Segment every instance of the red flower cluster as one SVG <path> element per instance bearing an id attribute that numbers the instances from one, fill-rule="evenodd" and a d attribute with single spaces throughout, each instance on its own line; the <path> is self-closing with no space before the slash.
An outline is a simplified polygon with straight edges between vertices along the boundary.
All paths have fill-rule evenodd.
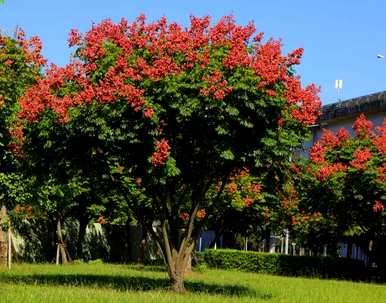
<path id="1" fill-rule="evenodd" d="M 190 217 L 190 215 L 186 212 L 182 212 L 179 217 L 181 217 L 179 218 L 183 221 L 188 221 Z"/>
<path id="2" fill-rule="evenodd" d="M 353 153 L 354 158 L 351 162 L 350 160 L 350 164 L 353 168 L 360 169 L 364 169 L 368 160 L 372 157 L 372 154 L 370 150 L 366 148 L 362 149 L 358 149 Z"/>
<path id="3" fill-rule="evenodd" d="M 288 73 L 288 68 L 296 64 L 300 64 L 300 59 L 303 53 L 303 49 L 297 49 L 286 56 L 281 55 L 281 42 L 270 39 L 266 44 L 259 44 L 251 64 L 252 68 L 261 79 L 258 87 L 267 88 L 267 94 L 272 95 L 270 87 L 279 82 L 283 83 L 287 90 L 285 96 L 291 106 L 290 112 L 293 118 L 307 125 L 314 124 L 320 113 L 321 102 L 318 96 L 320 89 L 314 85 L 310 85 L 303 89 L 299 78 Z"/>
<path id="4" fill-rule="evenodd" d="M 281 205 L 283 209 L 288 209 L 290 205 L 289 204 L 289 200 L 286 198 L 285 198 L 281 201 Z"/>
<path id="5" fill-rule="evenodd" d="M 12 142 L 9 143 L 9 147 L 12 152 L 17 156 L 20 157 L 22 154 L 22 147 L 24 140 L 24 135 L 23 126 L 21 125 L 15 125 L 11 131 L 10 130 L 10 134 L 12 138 Z"/>
<path id="6" fill-rule="evenodd" d="M 290 222 L 292 226 L 296 225 L 297 223 L 296 217 L 295 216 L 291 216 L 291 222 Z"/>
<path id="7" fill-rule="evenodd" d="M 322 164 L 326 163 L 325 153 L 330 150 L 340 146 L 342 142 L 347 141 L 350 137 L 349 133 L 345 128 L 340 128 L 336 134 L 328 129 L 323 129 L 323 133 L 321 137 L 310 149 L 310 158 L 313 163 L 318 164 Z M 336 169 L 337 167 L 332 168 L 327 166 L 326 165 L 323 169 L 326 173 L 332 169 Z"/>
<path id="8" fill-rule="evenodd" d="M 69 34 L 68 43 L 69 47 L 75 46 L 80 44 L 82 40 L 82 36 L 81 35 L 78 31 L 77 29 L 71 29 Z"/>
<path id="9" fill-rule="evenodd" d="M 384 210 L 384 206 L 381 202 L 377 200 L 378 201 L 374 201 L 376 202 L 374 203 L 372 208 L 374 212 L 383 212 Z"/>
<path id="10" fill-rule="evenodd" d="M 293 77 L 286 80 L 287 87 L 286 98 L 288 99 L 288 103 L 292 106 L 291 113 L 292 117 L 306 125 L 311 125 L 315 123 L 320 113 L 321 102 L 318 96 L 320 90 L 316 85 L 312 84 L 303 89 L 298 78 Z"/>
<path id="11" fill-rule="evenodd" d="M 237 191 L 237 187 L 236 183 L 233 182 L 228 184 L 227 183 L 226 188 L 227 192 L 231 194 L 235 193 Z"/>
<path id="12" fill-rule="evenodd" d="M 16 42 L 21 46 L 23 50 L 25 55 L 26 63 L 34 64 L 35 65 L 39 67 L 39 66 L 43 66 L 46 62 L 46 61 L 41 54 L 42 46 L 41 40 L 36 36 L 31 37 L 30 39 L 26 39 L 24 31 L 20 30 L 17 33 L 16 38 Z"/>
<path id="13" fill-rule="evenodd" d="M 348 140 L 350 137 L 350 135 L 346 128 L 340 128 L 337 133 L 338 134 L 336 134 L 340 142 L 342 142 Z"/>
<path id="14" fill-rule="evenodd" d="M 281 201 L 281 205 L 283 209 L 287 210 L 297 205 L 298 201 L 298 194 L 295 188 L 296 187 L 290 186 L 288 189 L 287 187 L 285 191 L 284 189 L 284 194 Z"/>
<path id="15" fill-rule="evenodd" d="M 313 163 L 317 164 L 324 163 L 325 161 L 324 154 L 325 150 L 321 143 L 319 142 L 317 142 L 311 147 L 310 152 L 310 158 Z"/>
<path id="16" fill-rule="evenodd" d="M 374 136 L 372 140 L 372 142 L 378 150 L 381 153 L 385 155 L 386 153 L 386 118 L 383 123 L 380 127 L 377 128 L 378 136 Z"/>
<path id="17" fill-rule="evenodd" d="M 156 142 L 156 150 L 153 154 L 151 160 L 152 165 L 155 166 L 161 166 L 165 164 L 169 156 L 170 152 L 170 147 L 168 141 L 165 139 L 161 139 L 161 140 Z"/>
<path id="18" fill-rule="evenodd" d="M 20 205 L 16 205 L 14 209 L 12 210 L 17 214 L 23 213 L 26 214 L 31 214 L 32 212 L 32 206 L 30 205 L 26 205 L 24 206 Z"/>
<path id="19" fill-rule="evenodd" d="M 301 172 L 301 167 L 298 165 L 294 163 L 291 163 L 291 168 L 290 166 L 291 171 L 295 173 L 296 174 L 300 174 Z"/>
<path id="20" fill-rule="evenodd" d="M 386 182 L 386 163 L 383 163 L 378 169 L 378 176 L 377 180 L 378 182 L 382 183 Z"/>
<path id="21" fill-rule="evenodd" d="M 207 83 L 208 87 L 206 88 L 201 89 L 200 93 L 204 96 L 206 96 L 213 95 L 214 100 L 222 100 L 226 95 L 232 91 L 232 87 L 228 86 L 227 85 L 227 80 L 223 79 L 223 74 L 219 71 L 214 71 L 210 76 L 206 76 L 202 79 Z"/>
<path id="22" fill-rule="evenodd" d="M 144 116 L 149 119 L 151 119 L 153 117 L 154 111 L 152 108 L 146 108 L 144 112 Z"/>
<path id="23" fill-rule="evenodd" d="M 302 214 L 300 217 L 300 222 L 303 224 L 309 221 L 316 220 L 317 220 L 321 217 L 321 213 L 319 212 L 315 212 L 310 215 L 308 215 Z"/>
<path id="24" fill-rule="evenodd" d="M 207 214 L 205 209 L 201 209 L 197 211 L 197 218 L 201 220 L 205 218 Z"/>
<path id="25" fill-rule="evenodd" d="M 356 120 L 353 125 L 353 128 L 358 138 L 359 137 L 368 137 L 371 135 L 371 131 L 373 127 L 373 123 L 366 118 L 364 114 L 361 114 Z"/>
<path id="26" fill-rule="evenodd" d="M 330 177 L 338 172 L 342 172 L 346 170 L 347 168 L 344 164 L 340 163 L 335 163 L 337 164 L 326 165 L 319 168 L 316 174 L 316 176 L 319 180 L 323 181 Z"/>
<path id="27" fill-rule="evenodd" d="M 243 203 L 245 207 L 250 207 L 254 202 L 254 201 L 251 197 L 247 196 L 249 197 L 245 197 L 243 200 Z"/>
<path id="28" fill-rule="evenodd" d="M 252 183 L 250 186 L 251 191 L 256 194 L 261 192 L 262 186 L 261 184 L 256 183 Z"/>
<path id="29" fill-rule="evenodd" d="M 332 149 L 340 145 L 340 138 L 331 131 L 326 129 L 323 129 L 323 133 L 321 139 L 318 141 L 327 149 Z"/>
<path id="30" fill-rule="evenodd" d="M 201 93 L 216 100 L 222 100 L 232 89 L 220 70 L 205 71 L 213 56 L 217 56 L 215 52 L 211 52 L 210 48 L 224 49 L 223 68 L 228 71 L 241 67 L 251 69 L 261 79 L 259 86 L 269 94 L 277 83 L 285 86 L 288 109 L 293 118 L 307 125 L 315 122 L 320 110 L 320 101 L 318 97 L 318 87 L 311 85 L 303 89 L 299 80 L 289 70 L 292 65 L 299 63 L 303 50 L 299 48 L 285 56 L 281 54 L 281 45 L 279 41 L 270 40 L 266 43 L 261 43 L 262 33 L 250 40 L 256 28 L 251 24 L 240 26 L 229 16 L 222 18 L 216 25 L 211 26 L 209 17 L 199 18 L 191 17 L 190 27 L 184 29 L 176 23 L 167 24 L 165 17 L 153 23 L 146 23 L 143 15 L 130 24 L 124 19 L 115 24 L 110 20 L 103 21 L 82 36 L 75 29 L 71 30 L 68 41 L 70 46 L 79 46 L 78 55 L 83 63 L 72 63 L 63 68 L 52 67 L 47 73 L 46 77 L 29 90 L 20 102 L 20 117 L 34 122 L 42 111 L 48 108 L 56 112 L 61 122 L 65 123 L 68 119 L 67 111 L 70 107 L 95 100 L 104 103 L 113 102 L 124 99 L 137 111 L 142 109 L 145 117 L 151 118 L 153 113 L 150 109 L 144 109 L 144 92 L 140 85 L 142 80 L 146 79 L 156 81 L 197 68 L 204 70 L 204 80 L 208 86 L 202 89 Z M 41 43 L 36 37 L 29 40 L 21 40 L 29 59 L 42 64 L 43 60 L 40 55 Z M 107 48 L 117 48 L 116 57 L 104 74 L 97 70 L 102 58 L 107 55 Z M 78 90 L 62 96 L 60 88 L 70 85 Z"/>
<path id="31" fill-rule="evenodd" d="M 21 205 L 17 204 L 11 212 L 15 215 L 20 219 L 22 218 L 28 220 L 32 218 L 33 214 L 33 209 L 31 205 Z"/>
<path id="32" fill-rule="evenodd" d="M 10 132 L 11 136 L 11 137 L 15 139 L 20 142 L 22 142 L 24 139 L 24 135 L 23 126 L 19 125 L 15 126 L 14 127 Z"/>
<path id="33" fill-rule="evenodd" d="M 237 207 L 250 207 L 254 203 L 261 199 L 261 192 L 263 187 L 261 183 L 256 182 L 256 178 L 250 175 L 249 170 L 245 168 L 233 174 L 230 178 L 230 182 L 226 184 L 225 189 L 225 193 Z"/>
<path id="34" fill-rule="evenodd" d="M 262 88 L 272 85 L 278 82 L 287 78 L 287 71 L 286 57 L 282 55 L 281 50 L 281 42 L 270 39 L 266 44 L 259 45 L 256 51 L 256 55 L 253 59 L 252 63 L 252 67 L 257 75 L 261 76 L 261 81 L 258 85 Z"/>
<path id="35" fill-rule="evenodd" d="M 4 63 L 5 65 L 10 66 L 13 64 L 13 60 L 9 59 L 7 59 Z"/>

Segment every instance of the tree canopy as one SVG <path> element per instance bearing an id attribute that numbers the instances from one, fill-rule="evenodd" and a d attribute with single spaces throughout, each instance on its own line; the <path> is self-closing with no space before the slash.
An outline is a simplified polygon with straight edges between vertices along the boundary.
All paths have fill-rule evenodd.
<path id="1" fill-rule="evenodd" d="M 316 122 L 320 108 L 317 86 L 311 85 L 303 88 L 293 66 L 299 64 L 303 49 L 297 49 L 287 55 L 282 54 L 280 41 L 269 39 L 263 43 L 263 33 L 256 34 L 253 23 L 243 26 L 236 24 L 232 17 L 223 17 L 213 26 L 208 18 L 191 17 L 189 26 L 185 28 L 176 23 L 170 23 L 164 18 L 149 24 L 143 15 L 131 23 L 124 19 L 117 23 L 107 20 L 95 25 L 84 35 L 72 29 L 68 44 L 76 48 L 72 62 L 64 67 L 51 66 L 46 73 L 19 101 L 18 121 L 24 127 L 19 138 L 21 154 L 43 181 L 53 180 L 54 184 L 68 186 L 74 178 L 78 178 L 90 202 L 106 206 L 100 210 L 112 213 L 108 200 L 119 198 L 120 203 L 127 203 L 137 220 L 150 232 L 161 248 L 175 290 L 183 291 L 183 276 L 197 237 L 209 211 L 214 212 L 221 204 L 219 200 L 230 178 L 245 167 L 260 180 L 261 190 L 274 193 L 288 166 L 292 150 L 300 146 L 309 133 L 308 126 Z M 74 195 L 82 194 L 78 187 L 71 189 Z M 257 192 L 251 199 L 260 200 Z M 217 195 L 210 194 L 215 186 Z"/>

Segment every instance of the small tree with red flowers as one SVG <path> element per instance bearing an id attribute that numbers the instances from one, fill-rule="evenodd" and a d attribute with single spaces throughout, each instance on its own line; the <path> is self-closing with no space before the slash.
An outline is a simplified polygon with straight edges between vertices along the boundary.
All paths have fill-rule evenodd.
<path id="1" fill-rule="evenodd" d="M 281 54 L 281 43 L 272 39 L 262 43 L 263 34 L 256 34 L 254 25 L 241 26 L 236 24 L 232 17 L 225 17 L 212 26 L 209 17 L 201 18 L 192 17 L 190 24 L 186 29 L 175 23 L 167 23 L 165 17 L 153 23 L 145 23 L 145 17 L 141 16 L 131 24 L 124 20 L 116 24 L 107 19 L 83 35 L 72 29 L 69 40 L 70 46 L 76 46 L 75 59 L 63 68 L 52 66 L 36 86 L 29 90 L 20 101 L 19 118 L 25 121 L 25 136 L 22 143 L 25 158 L 37 160 L 42 171 L 47 167 L 61 177 L 70 171 L 93 181 L 92 185 L 100 200 L 113 189 L 119 190 L 138 220 L 156 240 L 162 252 L 174 290 L 179 292 L 184 291 L 183 281 L 187 264 L 203 223 L 210 212 L 221 206 L 219 200 L 230 177 L 239 170 L 247 166 L 254 175 L 270 180 L 263 187 L 268 191 L 280 180 L 282 171 L 288 164 L 291 149 L 299 147 L 308 133 L 307 126 L 316 121 L 321 106 L 314 84 L 303 88 L 292 67 L 300 62 L 303 49 L 298 49 L 287 55 Z M 215 197 L 208 194 L 209 189 L 219 185 Z"/>
<path id="2" fill-rule="evenodd" d="M 327 243 L 329 239 L 346 236 L 364 239 L 368 242 L 377 237 L 385 237 L 386 173 L 386 119 L 380 127 L 374 127 L 371 121 L 367 120 L 364 115 L 360 115 L 353 125 L 355 136 L 351 136 L 346 129 L 341 129 L 336 133 L 324 129 L 322 137 L 310 150 L 310 159 L 302 167 L 296 167 L 297 175 L 295 176 L 298 196 L 295 209 L 292 218 L 293 227 L 304 233 L 310 232 L 314 239 L 320 237 Z"/>

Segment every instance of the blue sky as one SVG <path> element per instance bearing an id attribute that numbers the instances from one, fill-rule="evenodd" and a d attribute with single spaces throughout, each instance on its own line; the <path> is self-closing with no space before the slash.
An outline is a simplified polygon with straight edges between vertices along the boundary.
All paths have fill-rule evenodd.
<path id="1" fill-rule="evenodd" d="M 297 69 L 305 84 L 313 82 L 322 87 L 321 97 L 324 104 L 336 101 L 337 95 L 334 86 L 335 79 L 343 79 L 343 100 L 379 91 L 386 90 L 386 59 L 377 59 L 376 54 L 381 53 L 386 54 L 386 28 L 384 19 L 386 14 L 386 1 L 367 0 L 313 1 L 300 0 L 250 1 L 238 0 L 195 0 L 191 1 L 173 0 L 93 0 L 66 0 L 62 1 L 46 0 L 5 0 L 5 4 L 0 6 L 0 28 L 11 33 L 16 25 L 20 26 L 30 35 L 40 35 L 44 45 L 43 53 L 50 61 L 60 65 L 67 64 L 71 50 L 67 46 L 68 31 L 72 28 L 77 28 L 82 31 L 89 29 L 92 23 L 107 18 L 118 20 L 122 17 L 132 20 L 142 12 L 152 20 L 165 16 L 170 20 L 186 24 L 191 14 L 199 16 L 210 15 L 216 20 L 224 15 L 234 15 L 238 23 L 245 24 L 249 21 L 253 21 L 259 31 L 265 32 L 267 37 L 281 38 L 286 52 L 298 47 L 304 47 L 305 53 L 302 63 Z"/>

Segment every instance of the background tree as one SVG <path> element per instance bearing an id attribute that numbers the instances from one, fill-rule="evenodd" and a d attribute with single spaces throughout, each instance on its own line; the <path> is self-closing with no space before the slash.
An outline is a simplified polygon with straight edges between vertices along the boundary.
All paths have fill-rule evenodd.
<path id="1" fill-rule="evenodd" d="M 28 206 L 30 195 L 26 189 L 26 185 L 30 180 L 23 180 L 19 162 L 11 151 L 18 152 L 17 146 L 14 144 L 13 139 L 17 141 L 22 131 L 18 124 L 14 123 L 18 106 L 17 101 L 24 92 L 27 87 L 35 83 L 40 75 L 40 68 L 45 63 L 40 54 L 41 46 L 39 39 L 35 37 L 27 40 L 24 36 L 24 32 L 18 31 L 14 38 L 9 37 L 0 33 L 0 192 L 1 206 L 6 206 L 9 211 L 8 215 L 4 218 L 0 218 L 0 221 L 7 224 L 1 224 L 0 232 L 7 230 L 12 226 L 15 228 L 21 220 L 17 217 L 24 218 L 25 209 L 31 210 Z M 0 252 L 3 256 L 4 252 Z"/>
<path id="2" fill-rule="evenodd" d="M 341 128 L 336 134 L 325 129 L 322 138 L 310 149 L 310 160 L 297 167 L 296 182 L 298 197 L 297 214 L 293 218 L 293 224 L 295 229 L 298 224 L 302 222 L 309 226 L 308 230 L 302 227 L 305 236 L 315 238 L 321 237 L 327 244 L 333 234 L 336 240 L 346 237 L 351 243 L 353 239 L 368 251 L 369 241 L 373 243 L 378 238 L 377 243 L 381 243 L 385 236 L 385 211 L 384 206 L 386 202 L 386 120 L 380 127 L 374 128 L 372 122 L 366 119 L 365 115 L 360 115 L 353 125 L 355 136 L 351 136 L 347 130 Z"/>
<path id="3" fill-rule="evenodd" d="M 266 180 L 262 177 L 269 175 L 265 174 L 261 177 L 253 176 L 248 169 L 244 168 L 235 172 L 230 176 L 217 205 L 216 209 L 209 209 L 209 215 L 207 229 L 215 231 L 215 238 L 212 243 L 219 243 L 220 237 L 224 237 L 223 241 L 226 247 L 236 247 L 240 245 L 236 243 L 237 235 L 242 237 L 245 242 L 245 237 L 249 237 L 257 242 L 257 249 L 260 249 L 259 243 L 265 240 L 263 250 L 268 250 L 270 241 L 271 231 L 278 232 L 282 232 L 282 228 L 277 220 L 277 212 L 281 207 L 278 193 L 265 192 L 262 184 L 266 184 L 279 183 L 278 181 L 271 180 Z M 218 184 L 211 194 L 216 197 L 219 186 Z M 245 243 L 241 245 L 244 248 Z"/>
<path id="4" fill-rule="evenodd" d="M 22 129 L 19 123 L 17 122 L 18 100 L 29 86 L 34 85 L 41 75 L 41 67 L 46 63 L 40 53 L 42 47 L 39 39 L 35 36 L 27 40 L 23 31 L 17 30 L 14 39 L 0 33 L 0 198 L 7 208 L 11 210 L 18 204 L 23 205 L 29 202 L 30 193 L 27 192 L 26 187 L 29 181 L 23 179 L 20 163 L 15 155 L 18 155 L 20 150 L 17 143 L 22 134 Z"/>
<path id="5" fill-rule="evenodd" d="M 286 56 L 282 54 L 280 42 L 271 39 L 263 43 L 261 34 L 255 35 L 254 25 L 238 26 L 231 17 L 225 17 L 212 27 L 209 17 L 201 18 L 192 17 L 190 27 L 184 28 L 175 23 L 167 23 L 166 18 L 147 24 L 143 15 L 130 24 L 124 19 L 116 24 L 106 19 L 83 35 L 72 29 L 69 40 L 70 46 L 77 46 L 76 59 L 64 68 L 51 67 L 46 76 L 21 99 L 19 118 L 25 120 L 24 157 L 36 160 L 36 167 L 42 163 L 41 172 L 45 176 L 52 171 L 56 178 L 67 173 L 66 162 L 72 175 L 74 170 L 83 178 L 92 177 L 98 194 L 118 188 L 138 221 L 150 232 L 162 251 L 174 291 L 184 291 L 183 282 L 186 266 L 205 219 L 205 213 L 220 206 L 219 200 L 230 176 L 237 170 L 248 167 L 253 174 L 270 181 L 263 185 L 268 193 L 280 178 L 282 169 L 287 165 L 292 148 L 299 147 L 308 133 L 307 125 L 314 123 L 319 112 L 320 102 L 314 84 L 302 89 L 299 78 L 294 73 L 293 66 L 299 63 L 302 52 L 300 48 Z M 52 148 L 62 151 L 54 156 L 64 159 L 54 162 L 48 160 L 47 153 Z M 209 189 L 219 184 L 217 197 L 208 197 Z M 185 211 L 188 215 L 183 219 L 179 216 Z"/>

